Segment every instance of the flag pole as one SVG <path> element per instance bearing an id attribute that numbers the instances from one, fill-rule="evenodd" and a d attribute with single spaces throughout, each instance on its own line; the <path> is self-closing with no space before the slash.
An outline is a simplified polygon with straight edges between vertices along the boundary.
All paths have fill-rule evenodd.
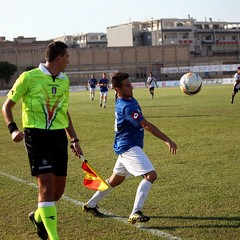
<path id="1" fill-rule="evenodd" d="M 82 155 L 78 156 L 76 156 L 84 162 L 88 162 L 86 158 L 85 160 L 85 157 Z M 70 145 L 70 147 L 73 151 L 74 149 L 73 145 Z"/>
<path id="2" fill-rule="evenodd" d="M 87 176 L 89 172 L 86 171 L 83 166 L 85 162 L 85 166 L 87 166 L 88 170 L 90 167 L 90 171 L 92 171 L 96 177 L 100 180 L 103 185 L 104 186 L 102 190 L 98 189 L 95 189 L 89 186 L 87 185 L 89 184 L 84 184 L 84 186 L 93 190 L 101 190 L 99 191 L 105 190 L 111 186 L 100 176 L 96 170 L 92 168 L 92 167 L 89 163 L 87 159 L 82 155 L 78 156 L 77 157 L 82 160 L 82 170 L 87 174 L 84 179 L 85 182 L 86 176 Z M 70 147 L 73 151 L 74 150 L 73 145 L 70 145 Z"/>

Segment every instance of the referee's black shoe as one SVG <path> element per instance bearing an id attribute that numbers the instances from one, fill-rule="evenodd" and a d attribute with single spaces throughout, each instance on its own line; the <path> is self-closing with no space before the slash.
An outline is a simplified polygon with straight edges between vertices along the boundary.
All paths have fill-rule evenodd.
<path id="1" fill-rule="evenodd" d="M 33 223 L 38 235 L 41 240 L 46 240 L 48 239 L 48 235 L 43 223 L 44 222 L 39 223 L 38 224 L 34 218 L 34 212 L 32 212 L 29 214 L 29 218 L 32 222 Z"/>

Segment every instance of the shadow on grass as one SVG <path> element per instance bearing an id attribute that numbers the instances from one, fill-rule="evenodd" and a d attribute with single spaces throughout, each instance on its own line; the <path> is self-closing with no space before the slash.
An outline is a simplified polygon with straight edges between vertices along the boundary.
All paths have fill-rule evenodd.
<path id="1" fill-rule="evenodd" d="M 177 220 L 189 220 L 181 223 L 183 223 L 184 224 L 175 225 L 171 224 L 171 226 L 150 226 L 151 224 L 151 220 L 150 221 L 147 225 L 143 225 L 139 228 L 145 229 L 149 229 L 164 230 L 173 231 L 177 229 L 184 229 L 205 228 L 209 228 L 207 229 L 216 228 L 220 229 L 229 228 L 240 228 L 240 217 L 207 217 L 187 216 L 150 216 L 151 219 L 160 219 Z M 94 217 L 101 218 L 110 218 L 114 219 L 114 218 L 128 221 L 128 216 L 121 216 L 108 213 L 105 214 L 100 216 L 96 216 Z M 223 221 L 236 222 L 231 224 L 222 223 L 222 225 L 220 221 Z M 204 224 L 198 222 L 200 221 L 205 221 Z M 210 222 L 206 223 L 206 221 L 213 221 L 215 222 Z M 218 222 L 220 223 L 216 223 L 216 221 Z"/>
<path id="2" fill-rule="evenodd" d="M 202 117 L 213 117 L 222 116 L 220 115 L 203 115 L 205 114 L 197 115 L 174 115 L 170 116 L 168 115 L 160 116 L 162 115 L 158 116 L 153 116 L 145 114 L 143 115 L 147 117 L 145 118 L 192 118 L 197 117 L 195 118 Z"/>
<path id="3" fill-rule="evenodd" d="M 151 219 L 161 219 L 180 220 L 193 220 L 190 222 L 185 222 L 189 224 L 174 226 L 163 226 L 159 227 L 153 226 L 143 226 L 142 228 L 146 229 L 151 228 L 151 229 L 166 230 L 172 230 L 186 228 L 184 229 L 190 228 L 188 229 L 195 228 L 220 228 L 218 229 L 225 228 L 240 228 L 240 218 L 239 216 L 235 217 L 221 217 L 223 216 L 215 217 L 207 217 L 187 216 L 151 216 Z M 231 224 L 221 223 L 221 221 L 236 222 Z M 205 221 L 204 224 L 197 222 L 191 222 L 194 221 Z M 215 222 L 210 222 L 206 223 L 206 221 L 213 221 Z M 220 223 L 216 223 L 216 221 L 218 222 Z"/>
<path id="4" fill-rule="evenodd" d="M 181 107 L 183 105 L 147 105 L 141 104 L 141 107 L 144 108 L 159 108 L 168 107 L 166 108 L 175 107 L 173 108 L 177 107 Z"/>
<path id="5" fill-rule="evenodd" d="M 95 216 L 93 217 L 100 218 L 119 218 L 126 219 L 124 218 L 128 219 L 127 218 L 126 216 L 121 216 L 108 213 L 104 213 L 103 215 Z"/>

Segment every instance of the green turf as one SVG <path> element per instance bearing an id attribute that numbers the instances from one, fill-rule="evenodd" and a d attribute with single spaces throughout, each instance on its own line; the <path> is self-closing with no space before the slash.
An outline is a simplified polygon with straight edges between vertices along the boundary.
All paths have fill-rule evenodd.
<path id="1" fill-rule="evenodd" d="M 102 219 L 95 218 L 82 212 L 80 205 L 62 199 L 58 204 L 58 222 L 59 232 L 62 240 L 87 240 L 95 239 L 104 240 L 112 239 L 117 240 L 124 239 L 174 239 L 173 236 L 183 239 L 210 240 L 220 239 L 227 240 L 240 239 L 240 171 L 239 130 L 240 106 L 240 94 L 236 96 L 235 103 L 231 105 L 230 100 L 232 85 L 216 85 L 214 86 L 204 86 L 201 92 L 195 96 L 184 95 L 179 88 L 161 88 L 155 89 L 155 98 L 151 99 L 147 89 L 134 89 L 134 95 L 138 100 L 141 106 L 145 117 L 157 126 L 178 144 L 178 153 L 174 156 L 169 154 L 165 144 L 148 133 L 145 134 L 145 151 L 153 163 L 158 174 L 158 179 L 153 186 L 142 211 L 152 218 L 148 223 L 144 224 L 145 230 L 136 227 L 125 223 L 131 211 L 137 186 L 141 178 L 131 177 L 127 180 L 100 203 L 100 210 L 111 213 L 124 219 L 124 222 L 110 217 Z M 13 143 L 4 122 L 2 117 L 0 123 L 0 157 L 1 171 L 26 181 L 20 182 L 0 174 L 0 189 L 1 203 L 0 226 L 0 239 L 9 240 L 37 239 L 31 224 L 26 215 L 37 207 L 37 188 L 26 184 L 26 182 L 35 183 L 35 179 L 30 176 L 28 162 L 25 149 L 22 143 Z M 114 134 L 113 130 L 114 118 L 114 94 L 111 89 L 106 109 L 100 108 L 97 91 L 95 101 L 89 102 L 89 92 L 71 93 L 70 102 L 70 112 L 82 146 L 85 156 L 105 179 L 111 174 L 116 158 L 112 148 Z M 80 161 L 70 153 L 67 185 L 65 195 L 80 202 L 86 202 L 94 192 L 82 187 L 83 173 L 80 168 Z M 20 127 L 20 103 L 14 107 L 15 120 Z M 170 235 L 163 237 L 156 236 L 150 230 L 154 229 Z M 5 98 L 1 96 L 0 100 L 1 106 Z"/>

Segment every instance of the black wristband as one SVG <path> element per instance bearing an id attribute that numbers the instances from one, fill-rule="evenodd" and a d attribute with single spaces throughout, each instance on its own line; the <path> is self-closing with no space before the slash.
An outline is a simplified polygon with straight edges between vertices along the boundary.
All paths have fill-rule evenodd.
<path id="1" fill-rule="evenodd" d="M 11 135 L 14 131 L 18 130 L 18 128 L 15 122 L 12 122 L 8 124 L 8 128 Z"/>
<path id="2" fill-rule="evenodd" d="M 71 143 L 79 142 L 79 139 L 77 138 L 73 140 L 72 139 Z"/>

